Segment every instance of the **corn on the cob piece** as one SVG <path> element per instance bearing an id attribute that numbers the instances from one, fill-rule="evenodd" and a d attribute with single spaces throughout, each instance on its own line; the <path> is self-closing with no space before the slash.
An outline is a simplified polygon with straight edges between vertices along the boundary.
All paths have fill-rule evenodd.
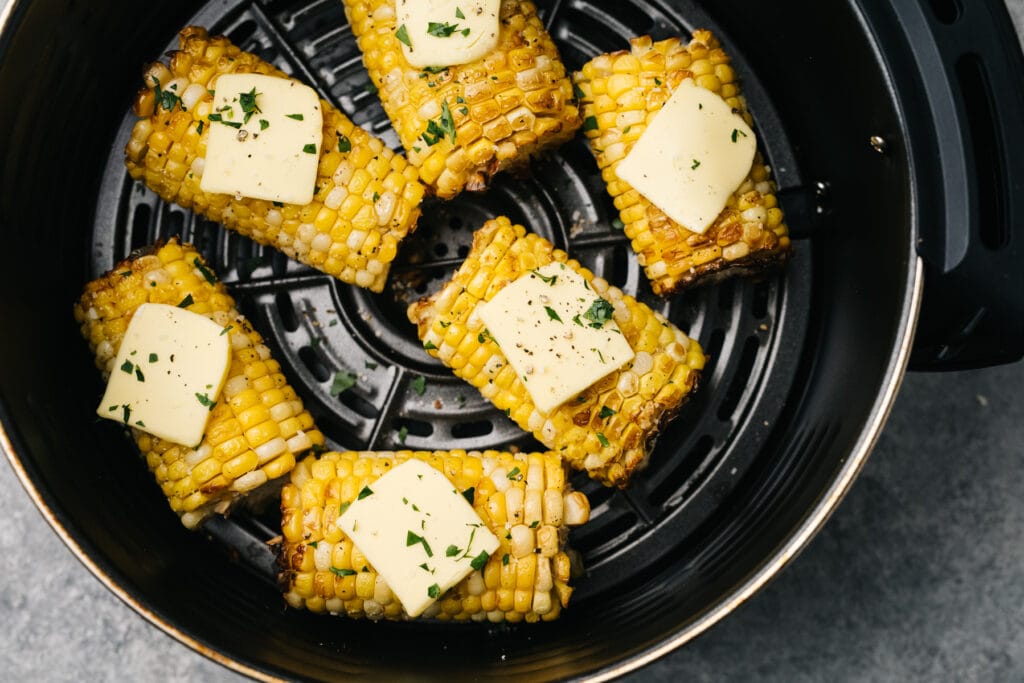
<path id="1" fill-rule="evenodd" d="M 760 154 L 756 155 L 749 176 L 731 197 L 727 206 L 705 234 L 694 233 L 674 221 L 616 175 L 616 168 L 681 81 L 691 77 L 696 84 L 719 95 L 752 126 L 752 121 L 729 58 L 709 31 L 697 30 L 688 46 L 676 38 L 655 42 L 645 36 L 630 40 L 631 50 L 599 55 L 574 74 L 575 85 L 581 90 L 586 135 L 627 234 L 656 294 L 666 295 L 713 278 L 755 271 L 786 260 L 792 245 L 774 193 L 775 187 Z"/>
<path id="2" fill-rule="evenodd" d="M 408 315 L 429 353 L 439 358 L 524 429 L 532 433 L 541 443 L 559 453 L 573 466 L 608 485 L 625 486 L 634 469 L 644 464 L 657 431 L 674 415 L 693 389 L 706 359 L 700 346 L 658 313 L 599 278 L 544 239 L 503 217 L 489 221 L 474 234 L 473 246 L 462 266 L 439 292 L 409 306 Z M 474 312 L 478 305 L 491 299 L 506 284 L 531 271 L 552 262 L 562 262 L 577 271 L 597 294 L 614 305 L 613 317 L 635 353 L 635 359 L 546 415 L 539 412 L 520 378 Z"/>
<path id="3" fill-rule="evenodd" d="M 422 618 L 463 621 L 551 621 L 569 604 L 570 559 L 565 547 L 569 527 L 587 522 L 591 510 L 585 494 L 571 490 L 562 461 L 555 453 L 466 452 L 467 451 L 331 452 L 299 462 L 282 492 L 282 542 L 278 556 L 283 570 L 278 578 L 289 606 L 359 618 L 400 620 L 409 618 L 398 599 L 360 551 L 336 525 L 340 507 L 355 500 L 362 489 L 397 464 L 415 457 L 441 471 L 464 494 L 501 544 L 482 569 L 473 571 L 424 612 Z"/>
<path id="4" fill-rule="evenodd" d="M 482 59 L 463 65 L 453 65 L 437 74 L 410 66 L 396 37 L 396 0 L 344 0 L 346 13 L 363 55 L 363 62 L 412 164 L 419 168 L 421 179 L 441 198 L 452 198 L 464 189 L 482 190 L 494 173 L 526 165 L 529 158 L 569 140 L 582 123 L 570 81 L 557 50 L 531 2 L 524 0 L 501 0 L 499 43 L 493 52 Z M 431 145 L 432 135 L 423 136 L 431 122 L 440 125 L 449 110 L 456 137 L 445 136 Z"/>
<path id="5" fill-rule="evenodd" d="M 126 259 L 105 275 L 87 284 L 73 314 L 95 357 L 95 363 L 106 378 L 112 372 L 116 355 L 134 311 L 143 303 L 179 305 L 191 299 L 186 308 L 228 328 L 232 352 L 228 377 L 218 402 L 212 409 L 202 442 L 196 447 L 169 442 L 133 428 L 133 435 L 160 487 L 186 527 L 193 528 L 211 512 L 223 513 L 236 501 L 255 489 L 292 471 L 298 455 L 325 441 L 260 336 L 236 307 L 231 297 L 191 246 L 172 240 L 144 255 Z"/>
<path id="6" fill-rule="evenodd" d="M 243 52 L 223 37 L 210 37 L 202 27 L 188 27 L 180 33 L 180 50 L 171 53 L 168 65 L 156 62 L 147 69 L 133 109 L 138 117 L 126 149 L 126 163 L 131 177 L 144 183 L 166 201 L 177 203 L 265 245 L 275 247 L 291 257 L 347 282 L 381 292 L 400 241 L 415 228 L 424 191 L 414 167 L 325 101 L 321 101 L 323 134 L 314 199 L 304 206 L 202 192 L 200 188 L 210 124 L 212 92 L 221 73 L 256 73 L 283 77 L 287 75 L 252 54 Z M 155 82 L 164 96 L 157 101 Z"/>

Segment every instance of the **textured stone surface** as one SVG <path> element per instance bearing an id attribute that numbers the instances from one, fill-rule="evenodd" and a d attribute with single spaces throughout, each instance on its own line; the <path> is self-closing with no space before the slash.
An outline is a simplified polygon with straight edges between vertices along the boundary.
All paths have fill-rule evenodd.
<path id="1" fill-rule="evenodd" d="M 768 587 L 703 637 L 635 674 L 630 680 L 746 681 L 1024 680 L 1024 500 L 1024 396 L 1024 363 L 1007 367 L 945 375 L 909 375 L 878 445 L 846 501 L 806 551 Z M 0 466 L 0 498 L 5 501 L 0 536 L 0 680 L 45 681 L 241 681 L 245 679 L 203 658 L 148 624 L 111 594 L 82 567 L 46 525 L 6 464 Z M 1008 0 L 1018 27 L 1024 27 L 1024 0 Z"/>

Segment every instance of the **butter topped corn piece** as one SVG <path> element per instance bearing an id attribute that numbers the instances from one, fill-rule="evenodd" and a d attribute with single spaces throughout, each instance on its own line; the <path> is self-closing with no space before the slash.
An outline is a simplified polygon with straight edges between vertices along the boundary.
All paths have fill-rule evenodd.
<path id="1" fill-rule="evenodd" d="M 452 368 L 455 374 L 479 389 L 481 394 L 547 447 L 564 457 L 571 465 L 607 485 L 624 487 L 634 471 L 645 463 L 658 430 L 677 412 L 694 388 L 706 360 L 701 347 L 659 313 L 596 276 L 546 240 L 501 216 L 488 222 L 474 234 L 473 245 L 462 266 L 439 292 L 411 305 L 407 312 L 428 352 Z M 478 309 L 509 283 L 550 263 L 563 263 L 581 276 L 593 292 L 610 304 L 611 316 L 635 354 L 632 360 L 546 414 L 538 410 L 525 384 L 481 321 Z M 567 321 L 566 330 L 572 330 L 573 321 Z"/>
<path id="2" fill-rule="evenodd" d="M 396 0 L 344 0 L 346 13 L 363 55 L 363 62 L 412 164 L 419 168 L 421 178 L 439 198 L 452 198 L 464 189 L 482 190 L 496 172 L 524 166 L 532 157 L 569 140 L 582 123 L 571 84 L 557 50 L 531 2 L 523 0 L 501 0 L 498 43 L 494 50 L 483 58 L 461 65 L 438 64 L 424 70 L 410 65 L 403 52 L 403 41 L 416 41 L 397 22 Z M 460 26 L 456 14 L 444 21 Z"/>
<path id="3" fill-rule="evenodd" d="M 737 274 L 757 272 L 786 260 L 791 250 L 790 236 L 774 193 L 776 188 L 760 154 L 756 154 L 748 177 L 730 197 L 726 206 L 704 234 L 688 229 L 671 218 L 617 175 L 616 169 L 681 82 L 691 78 L 696 85 L 720 96 L 749 126 L 753 123 L 728 56 L 709 30 L 697 30 L 688 45 L 675 38 L 654 42 L 647 36 L 630 40 L 630 50 L 596 56 L 574 75 L 575 86 L 581 91 L 585 134 L 633 248 L 656 294 L 664 296 L 707 281 Z"/>
<path id="4" fill-rule="evenodd" d="M 320 100 L 323 127 L 313 199 L 308 204 L 298 205 L 203 191 L 200 187 L 211 129 L 220 115 L 213 111 L 213 95 L 219 75 L 254 73 L 287 78 L 285 74 L 252 54 L 244 52 L 222 37 L 210 37 L 203 27 L 188 27 L 180 33 L 180 49 L 171 54 L 168 64 L 154 63 L 144 73 L 144 86 L 135 100 L 134 111 L 138 118 L 126 148 L 126 165 L 132 178 L 142 181 L 165 201 L 177 203 L 246 236 L 343 281 L 381 292 L 401 241 L 415 228 L 424 191 L 415 168 L 327 102 Z"/>
<path id="5" fill-rule="evenodd" d="M 74 316 L 104 378 L 119 370 L 113 365 L 133 313 L 144 303 L 168 304 L 205 316 L 225 329 L 230 341 L 231 355 L 225 386 L 212 407 L 202 440 L 198 445 L 172 443 L 132 426 L 132 434 L 159 486 L 186 527 L 193 528 L 212 513 L 224 513 L 245 495 L 293 470 L 297 456 L 325 441 L 261 337 L 237 309 L 232 298 L 192 246 L 173 239 L 147 253 L 127 259 L 88 285 L 74 308 Z"/>
<path id="6" fill-rule="evenodd" d="M 374 481 L 397 465 L 415 457 L 440 471 L 471 505 L 484 524 L 499 540 L 498 549 L 479 567 L 438 598 L 418 617 L 448 621 L 533 622 L 554 620 L 568 605 L 573 588 L 569 587 L 571 564 L 566 545 L 569 527 L 585 523 L 590 516 L 590 503 L 582 492 L 573 491 L 567 481 L 565 467 L 556 453 L 471 452 L 467 451 L 329 452 L 317 458 L 309 456 L 297 465 L 282 492 L 282 542 L 278 553 L 282 570 L 278 578 L 289 606 L 355 618 L 405 620 L 411 617 L 368 559 L 336 523 L 342 511 L 372 490 Z M 451 549 L 433 548 L 432 555 L 447 554 Z M 415 491 L 409 491 L 409 503 L 416 501 Z"/>

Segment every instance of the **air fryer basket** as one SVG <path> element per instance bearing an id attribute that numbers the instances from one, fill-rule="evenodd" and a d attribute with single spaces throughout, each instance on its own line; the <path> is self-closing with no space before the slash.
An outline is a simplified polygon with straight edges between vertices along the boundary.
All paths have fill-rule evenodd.
<path id="1" fill-rule="evenodd" d="M 804 544 L 848 486 L 880 428 L 905 365 L 922 285 L 922 267 L 915 255 L 917 178 L 899 94 L 887 61 L 909 44 L 891 45 L 883 56 L 866 26 L 889 15 L 884 3 L 768 3 L 559 0 L 539 4 L 570 69 L 593 54 L 623 48 L 629 36 L 649 33 L 658 38 L 711 27 L 734 58 L 798 248 L 785 273 L 702 289 L 663 301 L 650 294 L 584 143 L 578 139 L 534 164 L 528 178 L 499 177 L 488 192 L 427 204 L 418 230 L 401 251 L 388 290 L 378 296 L 344 285 L 161 201 L 126 177 L 122 151 L 133 118 L 126 113 L 142 64 L 175 46 L 174 33 L 188 23 L 203 24 L 315 86 L 357 122 L 398 146 L 367 78 L 337 0 L 231 0 L 108 8 L 90 2 L 17 2 L 0 46 L 7 57 L 0 67 L 3 99 L 0 121 L 9 135 L 0 180 L 0 231 L 17 259 L 2 271 L 2 420 L 19 472 L 57 529 L 97 575 L 148 618 L 196 648 L 250 674 L 329 679 L 360 671 L 382 677 L 527 675 L 554 678 L 624 671 L 696 634 L 756 589 Z M 622 493 L 574 477 L 593 502 L 593 521 L 572 535 L 587 564 L 569 610 L 555 623 L 511 626 L 360 623 L 283 610 L 266 541 L 277 533 L 275 510 L 239 511 L 193 535 L 183 530 L 117 426 L 94 424 L 89 417 L 101 387 L 69 313 L 81 285 L 138 247 L 177 234 L 199 246 L 261 332 L 335 448 L 390 449 L 401 445 L 428 449 L 531 445 L 511 422 L 424 353 L 403 313 L 408 302 L 439 287 L 465 254 L 474 228 L 499 213 L 524 224 L 665 314 L 701 341 L 711 358 L 699 392 L 662 436 L 648 468 Z M 357 386 L 336 398 L 329 394 L 331 375 L 342 368 L 358 373 Z M 416 376 L 427 378 L 422 397 L 409 387 Z"/>

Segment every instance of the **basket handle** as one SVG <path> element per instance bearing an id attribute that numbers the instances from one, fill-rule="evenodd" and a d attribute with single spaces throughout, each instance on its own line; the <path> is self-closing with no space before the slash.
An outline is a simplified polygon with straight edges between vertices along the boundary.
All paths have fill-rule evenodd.
<path id="1" fill-rule="evenodd" d="M 920 165 L 932 164 L 934 176 L 920 186 L 939 188 L 940 196 L 918 196 L 918 252 L 925 264 L 925 292 L 910 368 L 918 370 L 959 370 L 1012 362 L 1024 356 L 1024 117 L 1024 54 L 1003 0 L 944 1 L 928 3 L 895 3 L 902 6 L 930 5 L 931 16 L 919 6 L 900 17 L 910 39 L 916 42 L 934 130 L 933 147 L 916 156 Z M 925 29 L 933 42 L 921 48 Z M 913 23 L 921 18 L 928 25 L 917 27 Z"/>

